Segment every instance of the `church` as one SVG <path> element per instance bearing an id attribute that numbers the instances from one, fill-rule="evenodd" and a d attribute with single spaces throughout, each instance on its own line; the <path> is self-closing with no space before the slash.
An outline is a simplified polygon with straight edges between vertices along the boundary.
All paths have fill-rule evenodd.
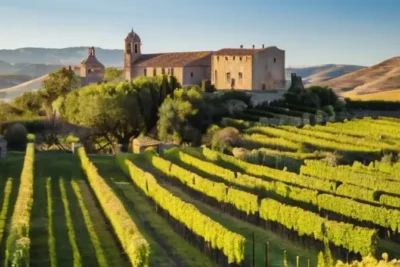
<path id="1" fill-rule="evenodd" d="M 229 89 L 246 90 L 265 90 L 284 89 L 286 81 L 285 64 L 285 51 L 280 49 L 275 46 L 256 48 L 243 48 L 242 44 L 239 48 L 226 48 L 216 51 L 178 52 L 168 53 L 146 54 L 141 54 L 141 46 L 142 44 L 140 36 L 132 30 L 128 34 L 125 39 L 124 58 L 124 74 L 126 80 L 132 80 L 139 76 L 174 75 L 182 85 L 197 85 L 201 84 L 202 80 L 210 80 L 217 90 Z"/>

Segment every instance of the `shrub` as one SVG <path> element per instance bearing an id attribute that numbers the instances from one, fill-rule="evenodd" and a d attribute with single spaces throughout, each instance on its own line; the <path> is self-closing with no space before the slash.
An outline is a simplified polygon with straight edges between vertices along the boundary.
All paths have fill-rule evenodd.
<path id="1" fill-rule="evenodd" d="M 222 152 L 229 148 L 240 140 L 239 131 L 236 129 L 232 127 L 227 127 L 216 132 L 213 136 L 211 143 L 212 149 Z"/>
<path id="2" fill-rule="evenodd" d="M 24 125 L 20 123 L 15 123 L 13 124 L 8 126 L 5 132 L 4 136 L 8 144 L 9 149 L 22 150 L 26 149 L 27 139 L 27 135 L 28 133 Z"/>

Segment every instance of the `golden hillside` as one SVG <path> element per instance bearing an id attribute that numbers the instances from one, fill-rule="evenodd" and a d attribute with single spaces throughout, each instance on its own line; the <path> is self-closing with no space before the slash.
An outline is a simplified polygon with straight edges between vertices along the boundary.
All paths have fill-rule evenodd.
<path id="1" fill-rule="evenodd" d="M 395 57 L 373 66 L 358 70 L 348 74 L 326 81 L 319 83 L 319 85 L 326 85 L 333 88 L 338 92 L 346 96 L 353 96 L 370 94 L 396 90 L 400 90 L 400 57 Z"/>

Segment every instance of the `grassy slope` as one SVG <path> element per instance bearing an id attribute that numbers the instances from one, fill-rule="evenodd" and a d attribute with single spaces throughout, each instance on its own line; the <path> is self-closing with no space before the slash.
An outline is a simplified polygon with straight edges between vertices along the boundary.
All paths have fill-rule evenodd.
<path id="1" fill-rule="evenodd" d="M 93 221 L 97 227 L 95 227 L 96 233 L 103 247 L 104 255 L 110 266 L 129 266 L 110 230 L 107 226 L 105 218 L 101 214 L 100 210 L 93 203 L 93 196 L 90 191 L 86 189 L 86 184 L 82 179 L 82 175 L 78 158 L 74 155 L 54 152 L 37 152 L 35 163 L 35 173 L 34 196 L 30 233 L 31 239 L 31 266 L 98 266 L 98 262 L 92 240 L 89 233 L 83 217 L 83 214 L 71 185 L 71 179 L 83 182 L 81 187 L 85 194 L 84 202 L 88 207 L 89 213 Z M 53 241 L 49 235 L 49 213 L 51 215 L 54 237 Z M 48 208 L 47 197 L 49 191 L 51 194 L 50 198 L 53 210 L 49 212 Z M 52 243 L 56 248 L 50 249 Z M 65 182 L 63 184 L 59 183 L 61 179 Z M 52 263 L 51 259 L 55 259 L 56 263 Z M 51 190 L 46 190 L 48 185 Z M 53 252 L 56 255 L 49 255 Z"/>
<path id="2" fill-rule="evenodd" d="M 0 205 L 3 205 L 3 197 L 4 187 L 7 179 L 11 178 L 12 182 L 12 186 L 11 193 L 9 197 L 9 203 L 6 215 L 6 219 L 4 223 L 5 231 L 0 242 L 0 259 L 4 259 L 5 255 L 5 248 L 7 236 L 6 228 L 10 222 L 18 192 L 21 171 L 22 169 L 24 157 L 24 152 L 8 152 L 8 155 L 4 158 L 0 159 Z M 3 260 L 0 260 L 0 266 L 3 266 Z"/>
<path id="3" fill-rule="evenodd" d="M 150 260 L 150 266 L 214 266 L 214 265 L 208 258 L 193 247 L 177 234 L 161 216 L 154 212 L 154 207 L 149 203 L 145 197 L 129 180 L 116 164 L 114 157 L 100 156 L 91 156 L 90 158 L 99 170 L 100 174 L 104 178 L 110 179 L 115 185 L 120 197 L 137 223 L 138 227 L 142 230 L 150 244 L 151 249 Z M 149 238 L 149 228 L 152 233 L 153 238 Z M 167 253 L 173 261 L 166 259 Z M 139 219 L 135 214 L 140 214 Z"/>
<path id="4" fill-rule="evenodd" d="M 201 212 L 232 231 L 241 234 L 250 240 L 253 232 L 255 235 L 255 266 L 264 266 L 264 260 L 265 242 L 270 242 L 270 262 L 271 266 L 282 266 L 284 250 L 286 250 L 288 259 L 290 266 L 294 266 L 296 261 L 296 256 L 300 256 L 300 266 L 307 266 L 307 259 L 311 259 L 311 266 L 315 265 L 317 257 L 317 251 L 304 248 L 300 244 L 291 242 L 281 238 L 272 232 L 235 218 L 190 196 L 177 187 L 165 182 L 161 179 L 158 179 L 161 184 L 172 193 L 186 202 L 195 205 Z M 134 162 L 140 166 L 153 173 L 157 177 L 161 175 L 159 172 L 149 166 L 143 159 L 137 158 Z M 252 242 L 247 242 L 245 250 L 246 255 L 252 255 Z"/>
<path id="5" fill-rule="evenodd" d="M 400 101 L 400 90 L 392 90 L 390 91 L 382 92 L 359 95 L 358 95 L 352 92 L 350 92 L 343 94 L 344 97 L 348 97 L 355 100 L 361 100 L 365 101 L 372 100 L 376 100 L 395 101 Z"/>

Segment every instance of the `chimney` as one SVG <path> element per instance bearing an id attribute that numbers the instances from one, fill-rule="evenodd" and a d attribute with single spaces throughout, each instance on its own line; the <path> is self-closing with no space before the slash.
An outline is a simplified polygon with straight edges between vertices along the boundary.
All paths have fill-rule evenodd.
<path id="1" fill-rule="evenodd" d="M 252 48 L 255 49 L 255 45 L 252 45 Z"/>
<path id="2" fill-rule="evenodd" d="M 243 45 L 240 45 L 240 48 L 243 49 Z"/>
<path id="3" fill-rule="evenodd" d="M 263 50 L 265 47 L 263 43 L 262 46 Z"/>

